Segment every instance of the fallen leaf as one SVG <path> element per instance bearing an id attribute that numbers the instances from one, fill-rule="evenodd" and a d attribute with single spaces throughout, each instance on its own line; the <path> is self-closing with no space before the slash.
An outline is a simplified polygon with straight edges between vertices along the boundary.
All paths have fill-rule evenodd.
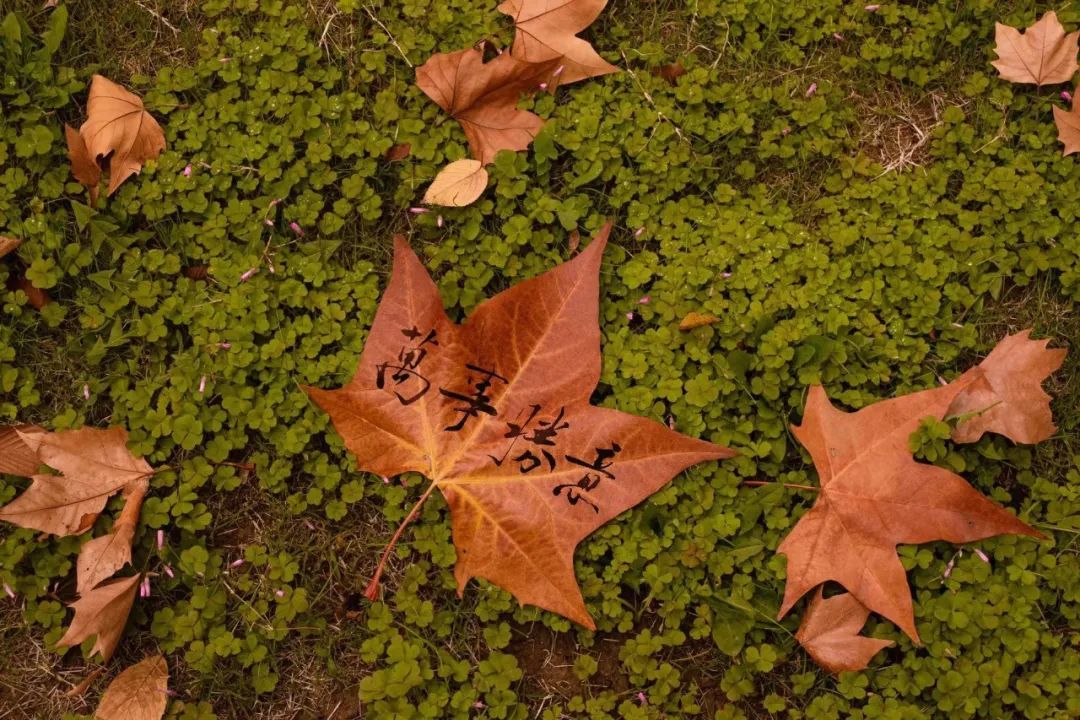
<path id="1" fill-rule="evenodd" d="M 104 666 L 100 666 L 91 672 L 80 682 L 76 685 L 72 687 L 64 693 L 64 697 L 79 697 L 83 696 L 96 679 L 105 672 Z"/>
<path id="2" fill-rule="evenodd" d="M 462 125 L 474 157 L 486 166 L 500 150 L 524 150 L 544 125 L 544 120 L 531 112 L 516 108 L 522 93 L 535 92 L 543 81 L 550 78 L 558 60 L 535 64 L 517 60 L 508 53 L 504 53 L 485 63 L 483 59 L 483 46 L 455 52 L 435 54 L 417 70 L 417 86 Z"/>
<path id="3" fill-rule="evenodd" d="M 403 143 L 392 146 L 384 155 L 384 159 L 390 162 L 394 162 L 402 160 L 410 156 L 411 152 L 411 144 L 407 143 Z"/>
<path id="4" fill-rule="evenodd" d="M 160 720 L 164 715 L 168 701 L 168 669 L 165 659 L 160 655 L 147 658 L 124 670 L 113 679 L 103 694 L 99 706 L 94 715 L 95 720 Z"/>
<path id="5" fill-rule="evenodd" d="M 820 490 L 814 506 L 804 514 L 776 551 L 788 557 L 786 590 L 779 614 L 782 618 L 807 591 L 830 580 L 838 582 L 862 604 L 897 624 L 913 641 L 918 642 L 910 589 L 895 546 L 942 540 L 959 544 L 1007 533 L 1044 537 L 977 491 L 962 478 L 946 469 L 914 460 L 908 441 L 924 417 L 943 419 L 954 399 L 980 377 L 973 369 L 948 385 L 874 403 L 852 414 L 838 410 L 830 402 L 821 386 L 811 387 L 801 425 L 792 428 L 797 439 L 810 453 L 819 476 Z"/>
<path id="6" fill-rule="evenodd" d="M 999 23 L 995 24 L 995 51 L 999 58 L 992 63 L 1003 79 L 1016 83 L 1031 83 L 1040 85 L 1068 82 L 1077 71 L 1078 38 L 1080 31 L 1066 34 L 1054 11 L 1050 11 L 1022 33 L 1018 29 Z"/>
<path id="7" fill-rule="evenodd" d="M 190 266 L 184 269 L 183 274 L 188 278 L 194 280 L 204 280 L 208 277 L 209 269 L 207 265 L 203 264 Z"/>
<path id="8" fill-rule="evenodd" d="M 1067 156 L 1076 152 L 1080 151 L 1080 106 L 1073 101 L 1071 109 L 1067 110 L 1056 105 L 1053 106 L 1053 111 L 1055 123 L 1058 130 L 1058 140 L 1064 144 L 1063 155 Z M 1079 87 L 1076 94 L 1080 94 Z"/>
<path id="9" fill-rule="evenodd" d="M 135 597 L 136 590 L 142 579 L 141 574 L 106 582 L 83 595 L 69 606 L 76 612 L 66 633 L 56 645 L 62 648 L 78 645 L 92 636 L 96 636 L 96 640 L 89 654 L 101 653 L 102 659 L 107 662 L 113 655 L 122 634 Z"/>
<path id="10" fill-rule="evenodd" d="M 978 378 L 955 398 L 947 413 L 949 417 L 977 414 L 956 427 L 952 435 L 955 441 L 964 443 L 977 442 L 986 431 L 1002 435 L 1018 443 L 1034 444 L 1050 438 L 1056 430 L 1050 406 L 1051 397 L 1041 388 L 1042 382 L 1062 365 L 1066 355 L 1065 349 L 1048 349 L 1049 340 L 1030 340 L 1030 329 L 1003 338 L 977 368 Z"/>
<path id="11" fill-rule="evenodd" d="M 107 502 L 109 497 L 131 483 L 148 478 L 154 471 L 145 461 L 132 455 L 126 446 L 127 432 L 120 427 L 105 430 L 89 428 L 51 433 L 14 430 L 40 462 L 61 472 L 61 476 L 34 474 L 29 488 L 13 501 L 0 509 L 0 519 L 25 527 L 62 536 L 82 533 L 90 527 Z"/>
<path id="12" fill-rule="evenodd" d="M 499 11 L 513 18 L 516 30 L 511 56 L 526 62 L 537 63 L 554 60 L 565 68 L 558 79 L 561 84 L 568 84 L 589 78 L 617 72 L 618 68 L 602 59 L 590 43 L 576 36 L 594 22 L 607 4 L 607 0 L 506 0 L 497 7 Z"/>
<path id="13" fill-rule="evenodd" d="M 438 173 L 424 195 L 423 202 L 427 204 L 458 207 L 466 206 L 478 199 L 487 187 L 488 174 L 480 160 L 462 159 L 449 164 Z"/>
<path id="14" fill-rule="evenodd" d="M 713 324 L 719 321 L 719 318 L 709 314 L 699 313 L 695 311 L 691 311 L 680 321 L 679 328 L 681 330 L 686 331 Z"/>
<path id="15" fill-rule="evenodd" d="M 145 477 L 128 484 L 124 490 L 125 504 L 120 516 L 109 533 L 85 543 L 80 550 L 77 560 L 77 593 L 82 594 L 92 589 L 104 580 L 112 576 L 125 565 L 131 562 L 131 550 L 135 532 L 143 500 L 149 487 L 149 482 Z"/>
<path id="16" fill-rule="evenodd" d="M 21 240 L 12 237 L 0 236 L 0 258 L 1 258 L 12 252 L 21 245 Z"/>
<path id="17" fill-rule="evenodd" d="M 570 232 L 568 240 L 568 248 L 571 253 L 577 252 L 580 246 L 581 239 L 580 238 L 580 234 L 577 227 Z"/>
<path id="18" fill-rule="evenodd" d="M 674 63 L 662 66 L 656 70 L 656 74 L 672 85 L 676 85 L 677 79 L 686 73 L 686 69 L 679 63 Z"/>
<path id="19" fill-rule="evenodd" d="M 85 142 L 91 160 L 99 160 L 109 155 L 109 196 L 130 176 L 139 172 L 146 161 L 157 157 L 166 147 L 164 132 L 158 123 L 145 109 L 141 99 L 121 86 L 100 75 L 93 75 L 87 106 L 88 120 L 80 127 L 80 134 Z"/>
<path id="20" fill-rule="evenodd" d="M 35 426 L 10 426 L 0 428 L 0 473 L 25 477 L 30 477 L 37 472 L 41 463 L 32 449 L 22 438 L 22 434 L 29 434 L 43 431 Z"/>
<path id="21" fill-rule="evenodd" d="M 891 640 L 866 637 L 859 634 L 869 615 L 869 610 L 850 593 L 844 593 L 828 598 L 823 598 L 823 588 L 819 587 L 815 596 L 811 599 L 795 637 L 817 663 L 830 672 L 834 673 L 859 671 L 867 667 L 871 658 L 881 650 L 894 644 Z"/>
<path id="22" fill-rule="evenodd" d="M 82 135 L 75 129 L 65 124 L 65 134 L 67 143 L 69 160 L 71 164 L 72 175 L 83 185 L 88 188 L 91 206 L 95 203 L 98 197 L 101 172 L 101 168 L 90 155 Z"/>
<path id="23" fill-rule="evenodd" d="M 457 560 L 455 573 L 459 595 L 471 577 L 482 577 L 512 593 L 521 602 L 536 605 L 593 628 L 574 574 L 573 557 L 577 544 L 600 526 L 657 491 L 676 474 L 694 463 L 735 455 L 731 450 L 674 433 L 659 422 L 588 404 L 600 376 L 598 289 L 601 256 L 610 230 L 609 223 L 580 255 L 547 273 L 516 285 L 478 306 L 462 326 L 450 322 L 443 309 L 438 289 L 403 237 L 396 238 L 394 270 L 351 383 L 337 391 L 304 388 L 327 414 L 364 471 L 384 476 L 417 471 L 432 480 L 421 501 L 438 487 L 449 505 Z M 366 595 L 375 596 L 378 572 Z"/>

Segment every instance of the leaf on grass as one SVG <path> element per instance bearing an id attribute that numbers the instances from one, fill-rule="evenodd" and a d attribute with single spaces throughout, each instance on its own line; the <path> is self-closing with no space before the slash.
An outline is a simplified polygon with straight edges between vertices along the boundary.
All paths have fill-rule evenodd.
<path id="1" fill-rule="evenodd" d="M 25 477 L 29 477 L 36 474 L 41 464 L 32 448 L 23 440 L 22 435 L 43 431 L 35 426 L 10 426 L 0 428 L 0 473 Z"/>
<path id="2" fill-rule="evenodd" d="M 411 152 L 411 144 L 407 143 L 403 143 L 392 146 L 384 155 L 384 159 L 390 162 L 394 162 L 402 160 L 410 156 Z"/>
<path id="3" fill-rule="evenodd" d="M 90 652 L 90 656 L 100 652 L 103 660 L 107 662 L 113 654 L 119 642 L 134 600 L 137 587 L 142 579 L 141 574 L 104 583 L 83 595 L 70 606 L 76 613 L 66 634 L 57 642 L 57 647 L 71 647 L 79 644 L 92 636 L 96 636 L 96 640 Z"/>
<path id="4" fill-rule="evenodd" d="M 12 237 L 0 236 L 0 259 L 12 252 L 21 245 L 21 240 Z"/>
<path id="5" fill-rule="evenodd" d="M 38 288 L 24 275 L 20 275 L 13 278 L 11 282 L 14 289 L 20 290 L 26 295 L 28 304 L 39 311 L 51 302 L 51 298 L 46 290 Z"/>
<path id="6" fill-rule="evenodd" d="M 973 488 L 963 478 L 943 468 L 915 461 L 908 442 L 924 417 L 943 419 L 957 396 L 980 378 L 980 371 L 974 368 L 948 385 L 875 403 L 851 414 L 834 408 L 821 385 L 811 387 L 801 425 L 792 427 L 796 437 L 810 453 L 821 482 L 817 500 L 776 550 L 788 557 L 786 590 L 779 614 L 782 618 L 806 592 L 830 580 L 840 583 L 862 604 L 895 623 L 918 643 L 910 588 L 895 546 L 942 540 L 955 543 L 969 542 L 1001 534 L 1021 534 L 1039 538 L 1043 536 Z"/>
<path id="7" fill-rule="evenodd" d="M 65 133 L 72 173 L 78 182 L 88 188 L 91 206 L 95 203 L 98 198 L 101 169 L 91 156 L 82 135 L 75 129 L 65 124 Z"/>
<path id="8" fill-rule="evenodd" d="M 478 306 L 462 326 L 454 324 L 444 312 L 437 287 L 403 237 L 396 238 L 394 269 L 352 382 L 337 391 L 304 388 L 328 415 L 363 470 L 386 476 L 412 471 L 422 473 L 439 489 L 449 505 L 457 555 L 456 576 L 459 595 L 471 577 L 485 578 L 512 593 L 521 602 L 536 605 L 593 628 L 574 574 L 573 557 L 577 544 L 599 527 L 657 491 L 677 473 L 698 462 L 734 456 L 731 450 L 678 434 L 657 422 L 588 403 L 600 377 L 599 269 L 610 223 L 579 256 L 540 276 L 516 285 Z"/>
<path id="9" fill-rule="evenodd" d="M 475 159 L 486 165 L 491 162 L 500 150 L 524 150 L 544 125 L 544 120 L 531 112 L 516 108 L 521 94 L 537 91 L 541 83 L 549 79 L 556 66 L 556 60 L 536 64 L 519 61 L 506 52 L 485 63 L 482 46 L 451 53 L 437 53 L 417 69 L 417 84 L 421 90 L 461 124 Z"/>
<path id="10" fill-rule="evenodd" d="M 607 4 L 607 0 L 506 0 L 497 7 L 499 11 L 514 18 L 516 31 L 511 53 L 517 59 L 532 63 L 554 60 L 565 68 L 557 79 L 562 85 L 615 72 L 619 70 L 601 57 L 589 42 L 576 36 L 594 22 Z"/>
<path id="11" fill-rule="evenodd" d="M 891 640 L 872 638 L 859 635 L 869 615 L 869 610 L 850 593 L 844 593 L 828 598 L 823 598 L 823 588 L 819 587 L 815 596 L 811 599 L 795 637 L 817 663 L 834 674 L 858 671 L 866 668 L 871 658 L 881 650 L 894 644 Z"/>
<path id="12" fill-rule="evenodd" d="M 124 670 L 113 679 L 103 694 L 99 706 L 94 715 L 95 720 L 160 720 L 164 715 L 168 701 L 168 669 L 165 659 L 160 655 L 147 658 Z"/>
<path id="13" fill-rule="evenodd" d="M 1074 101 L 1071 109 L 1067 110 L 1056 105 L 1053 106 L 1054 119 L 1058 132 L 1058 140 L 1064 144 L 1063 155 L 1067 156 L 1080 150 L 1080 106 Z M 1075 92 L 1080 94 L 1080 85 Z"/>
<path id="14" fill-rule="evenodd" d="M 713 324 L 719 321 L 719 318 L 709 314 L 705 314 L 694 311 L 687 314 L 679 323 L 679 330 L 686 331 Z"/>
<path id="15" fill-rule="evenodd" d="M 677 84 L 677 79 L 687 72 L 681 63 L 675 63 L 662 66 L 656 70 L 656 74 L 673 86 Z"/>
<path id="16" fill-rule="evenodd" d="M 124 491 L 125 504 L 120 516 L 109 533 L 85 543 L 80 550 L 77 560 L 77 592 L 83 594 L 114 574 L 131 561 L 131 549 L 142 503 L 149 486 L 149 481 L 144 478 L 127 485 Z"/>
<path id="17" fill-rule="evenodd" d="M 129 177 L 140 172 L 144 163 L 157 157 L 165 148 L 166 144 L 163 130 L 157 122 L 145 109 L 141 98 L 101 75 L 93 75 L 87 106 L 87 121 L 79 128 L 92 162 L 109 156 L 109 196 Z"/>
<path id="18" fill-rule="evenodd" d="M 427 204 L 458 207 L 466 206 L 478 199 L 487 187 L 488 174 L 480 160 L 462 159 L 449 164 L 438 173 L 424 195 L 423 202 Z"/>
<path id="19" fill-rule="evenodd" d="M 1077 59 L 1079 31 L 1066 34 L 1054 11 L 1050 11 L 1022 33 L 1018 29 L 999 23 L 995 24 L 995 50 L 999 58 L 992 63 L 1003 79 L 1016 83 L 1050 84 L 1068 82 L 1078 69 Z"/>
<path id="20" fill-rule="evenodd" d="M 976 380 L 955 398 L 947 413 L 950 417 L 974 415 L 957 426 L 952 435 L 955 441 L 964 443 L 977 442 L 986 431 L 1002 435 L 1018 443 L 1034 444 L 1050 438 L 1056 430 L 1050 406 L 1051 397 L 1040 386 L 1047 377 L 1061 367 L 1066 355 L 1065 349 L 1048 349 L 1049 339 L 1030 340 L 1030 329 L 1003 338 L 978 366 Z"/>
<path id="21" fill-rule="evenodd" d="M 132 455 L 126 446 L 127 432 L 120 427 L 105 430 L 90 428 L 52 433 L 15 431 L 40 462 L 61 472 L 62 476 L 34 474 L 31 486 L 12 502 L 0 509 L 0 519 L 25 527 L 61 536 L 78 534 L 88 529 L 103 509 L 109 497 L 129 484 L 149 477 L 154 471 L 145 461 Z"/>

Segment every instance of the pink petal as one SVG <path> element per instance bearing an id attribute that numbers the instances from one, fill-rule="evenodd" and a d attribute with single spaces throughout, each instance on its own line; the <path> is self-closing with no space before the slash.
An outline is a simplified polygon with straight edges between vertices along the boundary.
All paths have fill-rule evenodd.
<path id="1" fill-rule="evenodd" d="M 7 594 L 9 598 L 14 599 L 16 598 L 16 595 L 12 588 L 6 581 L 3 585 L 3 589 L 6 595 Z"/>
<path id="2" fill-rule="evenodd" d="M 648 704 L 647 697 L 643 691 L 639 691 L 636 696 L 638 701 L 640 705 L 644 705 Z"/>
<path id="3" fill-rule="evenodd" d="M 207 376 L 203 375 L 200 380 L 198 392 L 201 394 L 205 393 L 206 381 L 206 377 Z"/>
<path id="4" fill-rule="evenodd" d="M 258 272 L 258 267 L 253 267 L 241 275 L 240 280 L 242 283 L 247 281 Z"/>
<path id="5" fill-rule="evenodd" d="M 429 212 L 429 209 L 425 208 L 417 207 L 413 207 L 408 210 L 412 214 L 417 214 L 415 215 L 423 214 Z"/>
<path id="6" fill-rule="evenodd" d="M 175 576 L 174 572 L 170 565 L 166 564 L 163 567 L 164 572 L 168 575 L 169 578 L 174 578 Z"/>
<path id="7" fill-rule="evenodd" d="M 723 272 L 719 274 L 722 279 L 728 279 L 733 276 L 733 272 Z"/>
<path id="8" fill-rule="evenodd" d="M 842 34 L 837 32 L 832 34 L 833 39 L 837 41 L 842 41 L 844 38 Z"/>
<path id="9" fill-rule="evenodd" d="M 876 4 L 869 4 L 864 7 L 865 11 L 873 13 L 880 9 L 880 5 Z"/>
<path id="10" fill-rule="evenodd" d="M 638 300 L 638 304 L 643 305 L 649 304 L 649 303 L 651 299 L 649 295 L 645 295 Z"/>
<path id="11" fill-rule="evenodd" d="M 631 311 L 626 313 L 626 319 L 631 322 L 634 318 L 634 313 L 635 312 Z"/>
<path id="12" fill-rule="evenodd" d="M 1060 94 L 1061 99 L 1067 103 L 1071 103 L 1073 98 L 1070 92 L 1066 90 L 1062 90 Z"/>
<path id="13" fill-rule="evenodd" d="M 382 481 L 385 485 L 390 483 L 390 481 L 389 477 L 385 476 L 381 476 Z"/>
<path id="14" fill-rule="evenodd" d="M 444 224 L 444 220 L 442 215 L 440 213 L 437 218 L 437 227 L 442 228 Z"/>
<path id="15" fill-rule="evenodd" d="M 219 345 L 220 349 L 227 349 L 225 350 L 232 348 L 231 343 L 225 342 L 219 343 Z"/>
<path id="16" fill-rule="evenodd" d="M 808 98 L 812 97 L 816 92 L 818 87 L 816 82 L 812 82 L 806 91 L 805 96 Z"/>
<path id="17" fill-rule="evenodd" d="M 245 564 L 245 560 L 241 558 L 233 561 L 230 565 L 231 568 L 236 568 L 241 566 Z"/>
<path id="18" fill-rule="evenodd" d="M 192 166 L 193 165 L 189 164 L 183 169 L 182 173 L 184 177 L 190 177 L 190 176 L 192 172 Z"/>
<path id="19" fill-rule="evenodd" d="M 560 65 L 554 72 L 552 76 L 555 77 L 559 77 L 563 72 L 565 68 L 565 66 L 564 65 Z"/>
<path id="20" fill-rule="evenodd" d="M 645 231 L 645 227 L 643 226 L 634 231 L 634 237 L 636 238 L 640 238 L 641 236 Z"/>
<path id="21" fill-rule="evenodd" d="M 274 223 L 272 219 L 268 218 L 264 219 L 264 225 L 268 226 L 269 227 L 274 227 Z"/>
<path id="22" fill-rule="evenodd" d="M 985 563 L 989 564 L 990 560 L 988 556 L 979 548 L 974 548 L 974 553 Z"/>
<path id="23" fill-rule="evenodd" d="M 549 85 L 545 82 L 541 82 L 539 85 L 539 89 L 542 91 L 547 90 L 548 86 Z"/>
<path id="24" fill-rule="evenodd" d="M 83 395 L 85 400 L 89 400 L 90 398 L 90 390 L 88 384 L 84 384 L 83 389 Z"/>
<path id="25" fill-rule="evenodd" d="M 275 594 L 278 598 L 282 598 L 285 597 L 285 591 L 280 589 L 275 592 Z"/>
<path id="26" fill-rule="evenodd" d="M 156 531 L 156 544 L 159 551 L 163 549 L 164 545 L 164 532 L 161 528 Z"/>
<path id="27" fill-rule="evenodd" d="M 304 231 L 301 227 L 296 221 L 292 221 L 289 226 L 296 235 L 301 236 L 305 235 Z"/>

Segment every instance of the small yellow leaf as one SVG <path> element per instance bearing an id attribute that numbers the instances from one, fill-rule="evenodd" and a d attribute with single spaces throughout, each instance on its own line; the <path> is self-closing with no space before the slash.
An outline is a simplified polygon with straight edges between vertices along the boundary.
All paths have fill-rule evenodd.
<path id="1" fill-rule="evenodd" d="M 680 330 L 686 331 L 712 324 L 718 322 L 719 318 L 711 315 L 695 312 L 690 312 L 682 319 L 679 325 Z"/>
<path id="2" fill-rule="evenodd" d="M 486 189 L 488 174 L 479 160 L 463 159 L 451 163 L 441 170 L 426 191 L 423 202 L 427 204 L 458 207 L 467 206 L 476 200 Z"/>

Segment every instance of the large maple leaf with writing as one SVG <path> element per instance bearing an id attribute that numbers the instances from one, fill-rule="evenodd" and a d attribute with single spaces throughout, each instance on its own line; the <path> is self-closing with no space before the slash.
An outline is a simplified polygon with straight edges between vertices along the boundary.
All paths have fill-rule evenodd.
<path id="1" fill-rule="evenodd" d="M 396 238 L 393 276 L 375 318 L 355 376 L 344 388 L 330 391 L 306 388 L 313 400 L 327 412 L 362 469 L 382 476 L 417 471 L 432 480 L 424 498 L 437 487 L 449 505 L 457 556 L 456 573 L 459 595 L 470 578 L 485 578 L 514 594 L 520 602 L 536 605 L 593 628 L 572 568 L 575 546 L 597 528 L 654 493 L 679 472 L 694 463 L 733 456 L 732 450 L 678 434 L 658 422 L 589 404 L 601 372 L 598 296 L 599 268 L 609 226 L 578 257 L 538 277 L 518 284 L 480 305 L 461 326 L 446 317 L 436 286 L 403 237 Z"/>
<path id="2" fill-rule="evenodd" d="M 1047 349 L 1045 341 L 1031 340 L 1027 331 L 1006 338 L 981 364 L 947 385 L 871 404 L 857 412 L 847 413 L 834 407 L 821 386 L 811 387 L 801 426 L 792 427 L 796 437 L 811 454 L 821 484 L 817 500 L 777 549 L 788 558 L 787 581 L 779 617 L 783 617 L 805 593 L 831 579 L 843 585 L 859 603 L 896 623 L 907 634 L 918 643 L 910 589 L 895 547 L 939 540 L 962 544 L 1001 534 L 1044 536 L 980 493 L 958 475 L 946 469 L 914 460 L 908 441 L 924 418 L 971 415 L 955 434 L 958 441 L 975 440 L 988 430 L 1035 442 L 1054 432 L 1048 409 L 1049 398 L 1038 385 L 1061 361 L 1064 351 Z"/>

